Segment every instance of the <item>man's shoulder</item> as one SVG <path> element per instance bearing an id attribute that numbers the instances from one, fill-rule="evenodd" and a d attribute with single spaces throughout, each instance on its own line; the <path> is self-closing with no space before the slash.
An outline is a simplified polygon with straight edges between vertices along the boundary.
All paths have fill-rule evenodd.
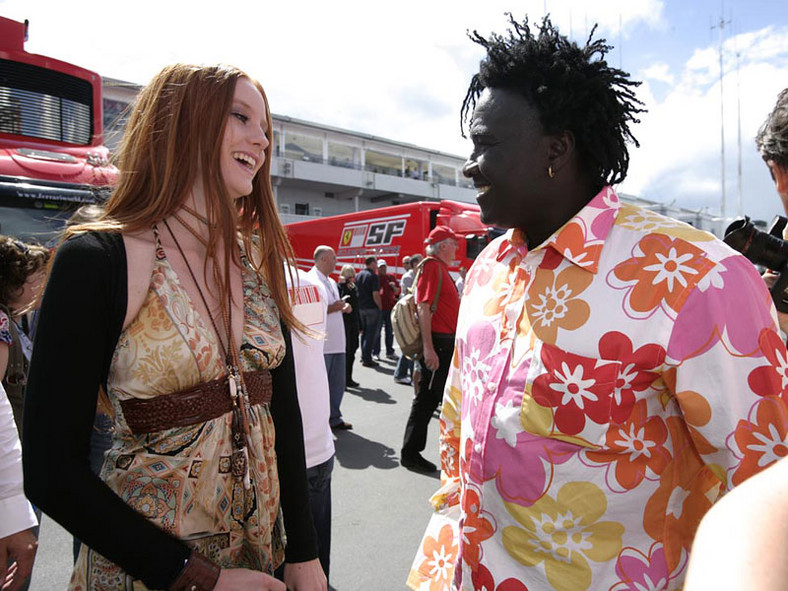
<path id="1" fill-rule="evenodd" d="M 625 233 L 630 234 L 633 240 L 637 242 L 656 236 L 660 236 L 672 242 L 690 244 L 702 251 L 712 256 L 725 256 L 731 254 L 731 249 L 718 238 L 709 232 L 697 228 L 687 223 L 647 209 L 631 204 L 622 204 L 614 226 L 613 235 Z"/>

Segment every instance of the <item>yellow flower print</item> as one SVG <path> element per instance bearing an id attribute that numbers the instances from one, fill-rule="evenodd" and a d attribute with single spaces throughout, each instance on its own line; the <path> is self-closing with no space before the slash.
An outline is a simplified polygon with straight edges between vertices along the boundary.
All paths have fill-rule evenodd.
<path id="1" fill-rule="evenodd" d="M 689 241 L 698 242 L 710 241 L 714 239 L 712 235 L 687 224 L 651 211 L 635 206 L 627 204 L 622 204 L 616 224 L 624 228 L 651 233 L 657 233 L 676 238 L 681 238 Z"/>
<path id="2" fill-rule="evenodd" d="M 560 591 L 578 591 L 587 589 L 591 586 L 592 572 L 588 561 L 603 562 L 614 560 L 622 548 L 623 525 L 615 522 L 597 521 L 606 513 L 607 503 L 605 495 L 596 485 L 583 482 L 570 482 L 561 487 L 555 499 L 546 495 L 530 506 L 526 507 L 511 503 L 505 504 L 508 511 L 523 527 L 509 526 L 503 529 L 503 543 L 508 553 L 516 560 L 525 566 L 534 567 L 544 562 L 546 576 L 553 589 Z"/>

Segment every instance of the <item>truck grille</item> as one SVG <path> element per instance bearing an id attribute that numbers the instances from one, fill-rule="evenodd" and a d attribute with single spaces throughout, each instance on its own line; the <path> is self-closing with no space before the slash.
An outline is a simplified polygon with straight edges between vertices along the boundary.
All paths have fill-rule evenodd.
<path id="1" fill-rule="evenodd" d="M 59 72 L 23 63 L 0 59 L 0 132 L 85 146 L 90 143 L 93 130 L 93 92 L 91 84 L 85 80 Z"/>

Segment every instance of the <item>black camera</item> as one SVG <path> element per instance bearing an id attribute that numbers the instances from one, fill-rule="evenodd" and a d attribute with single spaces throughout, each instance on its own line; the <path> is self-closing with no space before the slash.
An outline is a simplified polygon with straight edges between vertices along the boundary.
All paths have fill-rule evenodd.
<path id="1" fill-rule="evenodd" d="M 784 229 L 788 220 L 781 216 L 776 216 L 766 233 L 759 229 L 750 221 L 749 217 L 738 218 L 728 226 L 725 232 L 724 242 L 742 254 L 753 263 L 764 267 L 778 274 L 777 278 L 770 290 L 771 295 L 777 310 L 784 313 L 788 312 L 788 242 L 782 239 Z"/>

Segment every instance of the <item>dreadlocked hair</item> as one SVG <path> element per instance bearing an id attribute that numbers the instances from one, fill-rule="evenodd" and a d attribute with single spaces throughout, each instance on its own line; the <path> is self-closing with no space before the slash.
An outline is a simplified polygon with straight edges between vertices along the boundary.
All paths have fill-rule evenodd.
<path id="1" fill-rule="evenodd" d="M 777 102 L 773 110 L 760 128 L 756 136 L 756 144 L 764 160 L 774 162 L 784 169 L 788 170 L 788 87 L 779 94 Z"/>
<path id="2" fill-rule="evenodd" d="M 517 22 L 510 13 L 506 13 L 512 27 L 505 36 L 492 33 L 488 39 L 475 32 L 468 34 L 471 40 L 485 48 L 487 55 L 481 62 L 479 73 L 473 76 L 461 109 L 461 133 L 465 137 L 464 125 L 473 112 L 478 98 L 485 88 L 500 88 L 518 93 L 535 108 L 545 133 L 552 134 L 568 130 L 574 135 L 581 162 L 599 185 L 620 183 L 626 176 L 629 164 L 628 141 L 640 146 L 630 130 L 630 123 L 640 123 L 636 115 L 645 111 L 643 103 L 636 98 L 634 90 L 641 83 L 629 79 L 629 73 L 609 66 L 603 57 L 611 48 L 604 39 L 593 40 L 596 24 L 583 47 L 561 35 L 548 16 L 544 17 L 536 32 L 531 30 L 527 15 L 522 23 Z"/>

